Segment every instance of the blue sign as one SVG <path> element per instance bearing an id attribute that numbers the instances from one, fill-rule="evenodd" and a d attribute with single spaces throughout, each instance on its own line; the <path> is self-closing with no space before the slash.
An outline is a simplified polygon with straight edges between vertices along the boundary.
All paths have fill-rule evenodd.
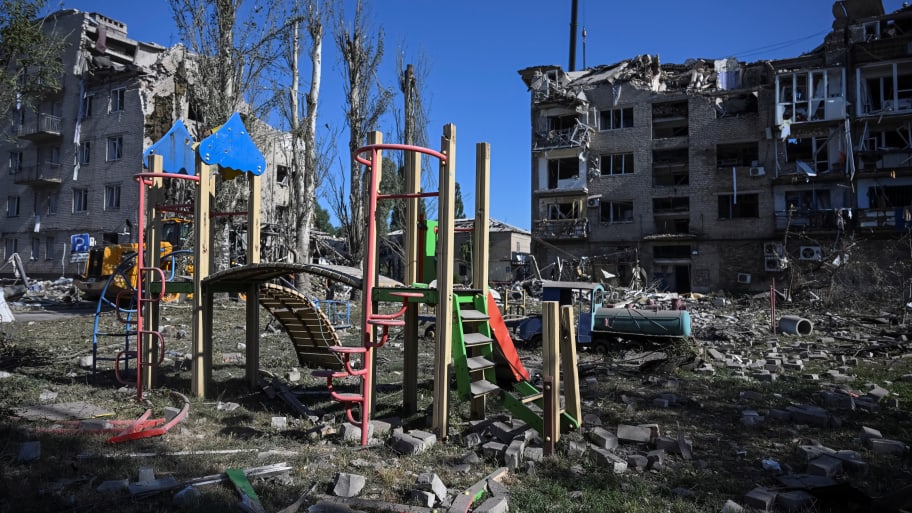
<path id="1" fill-rule="evenodd" d="M 87 253 L 90 248 L 90 238 L 89 234 L 85 233 L 86 234 L 77 234 L 71 235 L 71 253 Z"/>

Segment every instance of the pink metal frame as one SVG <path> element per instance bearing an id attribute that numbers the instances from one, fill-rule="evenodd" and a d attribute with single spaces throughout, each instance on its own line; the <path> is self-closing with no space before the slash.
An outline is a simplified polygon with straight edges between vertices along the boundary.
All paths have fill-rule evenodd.
<path id="1" fill-rule="evenodd" d="M 165 294 L 165 279 L 163 271 L 159 268 L 147 267 L 144 262 L 145 254 L 146 196 L 146 187 L 152 185 L 154 178 L 182 179 L 199 182 L 199 176 L 170 173 L 154 173 L 148 172 L 136 174 L 135 178 L 139 185 L 137 244 L 137 251 L 136 260 L 137 264 L 136 295 L 136 306 L 137 310 L 136 321 L 137 352 L 136 359 L 136 379 L 137 401 L 143 401 L 142 366 L 151 364 L 143 361 L 143 336 L 149 334 L 157 337 L 161 352 L 160 356 L 164 357 L 164 341 L 160 333 L 144 329 L 144 303 L 161 300 Z M 144 272 L 159 272 L 162 285 L 161 290 L 158 297 L 145 298 L 143 292 Z"/>
<path id="2" fill-rule="evenodd" d="M 437 196 L 437 193 L 398 194 L 384 195 L 379 194 L 379 175 L 382 171 L 381 150 L 397 150 L 420 153 L 435 157 L 443 164 L 447 162 L 447 156 L 437 151 L 422 147 L 402 144 L 374 144 L 361 147 L 355 152 L 355 160 L 368 168 L 370 188 L 367 215 L 367 246 L 364 256 L 363 266 L 362 315 L 361 328 L 363 335 L 362 348 L 342 347 L 334 350 L 341 353 L 345 361 L 346 372 L 329 372 L 319 374 L 327 377 L 327 383 L 333 398 L 346 404 L 346 412 L 348 420 L 361 428 L 361 445 L 366 447 L 369 433 L 368 427 L 373 407 L 372 401 L 374 350 L 384 345 L 388 338 L 388 330 L 390 326 L 401 326 L 406 323 L 401 318 L 405 311 L 409 297 L 419 297 L 424 294 L 413 292 L 404 292 L 392 294 L 403 299 L 403 307 L 395 314 L 383 314 L 373 313 L 373 281 L 368 278 L 373 275 L 376 259 L 376 211 L 378 199 L 401 199 Z M 332 379 L 358 375 L 361 379 L 361 394 L 339 394 L 333 391 Z M 350 354 L 362 354 L 362 369 L 352 369 L 348 360 Z M 351 408 L 360 403 L 360 419 L 355 419 Z M 375 342 L 374 327 L 381 327 L 380 337 Z M 371 153 L 369 158 L 362 157 L 367 153 Z"/>

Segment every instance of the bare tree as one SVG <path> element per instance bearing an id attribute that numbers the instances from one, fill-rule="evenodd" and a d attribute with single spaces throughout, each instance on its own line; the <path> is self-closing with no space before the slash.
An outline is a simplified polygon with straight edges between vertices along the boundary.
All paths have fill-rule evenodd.
<path id="1" fill-rule="evenodd" d="M 190 54 L 184 63 L 184 82 L 188 84 L 189 103 L 199 123 L 197 137 L 221 124 L 236 111 L 246 118 L 246 126 L 252 138 L 262 144 L 267 126 L 252 121 L 264 118 L 273 105 L 265 87 L 267 72 L 277 56 L 278 45 L 274 44 L 282 30 L 293 20 L 278 20 L 280 10 L 254 5 L 245 8 L 243 0 L 169 0 L 176 27 Z M 237 211 L 244 209 L 245 189 L 239 180 L 221 182 L 215 208 L 224 211 Z M 227 247 L 232 218 L 218 217 L 215 229 L 220 233 L 216 238 L 217 267 L 225 267 L 231 254 Z"/>
<path id="2" fill-rule="evenodd" d="M 367 134 L 377 126 L 380 119 L 390 106 L 392 93 L 381 84 L 376 74 L 382 60 L 384 49 L 382 28 L 373 33 L 368 23 L 363 0 L 357 0 L 354 16 L 349 26 L 341 9 L 336 19 L 334 38 L 341 55 L 343 76 L 345 83 L 346 120 L 349 131 L 349 191 L 347 204 L 344 200 L 342 184 L 334 184 L 331 205 L 342 224 L 342 229 L 348 243 L 353 262 L 360 262 L 364 252 L 366 189 L 365 175 L 355 158 L 355 151 L 365 143 Z"/>
<path id="3" fill-rule="evenodd" d="M 310 245 L 314 216 L 317 206 L 316 191 L 329 163 L 327 146 L 317 146 L 316 126 L 322 75 L 322 52 L 325 23 L 332 14 L 331 3 L 326 0 L 295 0 L 288 18 L 296 20 L 282 38 L 283 55 L 291 83 L 290 87 L 284 88 L 287 101 L 279 102 L 279 106 L 289 125 L 292 187 L 289 209 L 290 222 L 284 223 L 283 227 L 294 261 L 298 263 L 307 263 L 311 252 Z M 309 44 L 308 54 L 310 59 L 310 88 L 306 94 L 302 121 L 300 74 L 301 38 L 305 36 Z M 298 289 L 305 287 L 303 275 L 299 275 L 296 280 Z M 331 140 L 331 133 L 326 136 Z"/>

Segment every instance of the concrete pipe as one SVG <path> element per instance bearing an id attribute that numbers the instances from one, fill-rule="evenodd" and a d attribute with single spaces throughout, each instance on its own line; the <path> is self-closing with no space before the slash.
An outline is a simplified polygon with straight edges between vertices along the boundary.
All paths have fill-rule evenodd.
<path id="1" fill-rule="evenodd" d="M 779 321 L 779 328 L 782 333 L 796 334 L 804 336 L 812 334 L 813 328 L 813 323 L 808 319 L 797 316 L 782 316 Z"/>

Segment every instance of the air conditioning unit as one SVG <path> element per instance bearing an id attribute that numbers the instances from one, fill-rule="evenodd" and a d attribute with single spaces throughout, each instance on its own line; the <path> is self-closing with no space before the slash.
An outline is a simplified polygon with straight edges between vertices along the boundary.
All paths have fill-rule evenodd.
<path id="1" fill-rule="evenodd" d="M 778 272 L 782 271 L 785 267 L 785 261 L 781 257 L 775 256 L 771 256 L 767 255 L 764 259 L 764 270 L 768 272 Z"/>
<path id="2" fill-rule="evenodd" d="M 600 203 L 600 198 L 598 197 L 592 197 L 587 199 L 587 206 L 591 208 L 594 208 L 599 207 Z"/>
<path id="3" fill-rule="evenodd" d="M 781 257 L 783 254 L 782 243 L 776 242 L 766 242 L 763 246 L 763 252 L 766 257 L 774 256 L 777 257 Z"/>
<path id="4" fill-rule="evenodd" d="M 752 278 L 751 274 L 747 273 L 738 273 L 737 276 L 737 282 L 740 284 L 750 284 Z"/>
<path id="5" fill-rule="evenodd" d="M 755 167 L 750 167 L 749 170 L 749 176 L 754 177 L 760 177 L 765 175 L 765 168 L 762 166 L 757 166 Z"/>
<path id="6" fill-rule="evenodd" d="M 822 254 L 820 246 L 800 246 L 799 258 L 800 260 L 811 261 L 818 261 L 822 260 Z"/>

